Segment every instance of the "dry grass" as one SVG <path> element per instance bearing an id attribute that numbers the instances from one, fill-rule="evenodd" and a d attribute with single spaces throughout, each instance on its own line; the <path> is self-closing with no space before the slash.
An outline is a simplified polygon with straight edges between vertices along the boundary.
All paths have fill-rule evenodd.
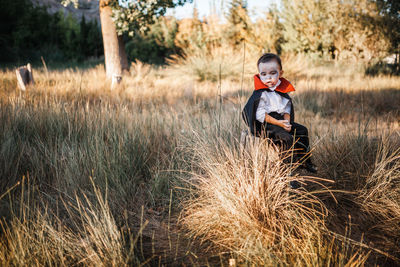
<path id="1" fill-rule="evenodd" d="M 112 215 L 106 199 L 93 183 L 93 187 L 96 203 L 92 203 L 84 194 L 82 198 L 67 199 L 63 204 L 67 215 L 63 218 L 58 214 L 54 214 L 55 210 L 49 209 L 45 201 L 38 202 L 37 196 L 38 192 L 32 192 L 28 181 L 27 194 L 22 187 L 21 198 L 15 202 L 20 204 L 19 214 L 12 214 L 12 219 L 7 222 L 2 220 L 2 231 L 4 235 L 0 242 L 0 261 L 2 265 L 23 266 L 61 265 L 66 266 L 76 265 L 95 266 L 126 266 L 134 263 L 135 256 L 133 249 L 125 248 L 125 243 L 123 239 L 123 235 L 118 228 Z M 134 245 L 135 241 L 132 237 L 131 244 Z M 21 187 L 25 186 L 24 179 Z M 23 196 L 27 197 L 25 201 Z"/>
<path id="2" fill-rule="evenodd" d="M 348 64 L 320 66 L 299 56 L 287 56 L 283 61 L 287 76 L 294 84 L 297 90 L 293 95 L 296 111 L 296 120 L 309 128 L 315 161 L 320 169 L 318 177 L 309 177 L 302 172 L 290 177 L 291 170 L 284 166 L 274 151 L 264 145 L 256 146 L 242 155 L 237 138 L 244 127 L 239 113 L 252 89 L 253 57 L 249 52 L 246 57 L 243 87 L 241 82 L 242 58 L 237 57 L 225 67 L 223 79 L 219 82 L 219 59 L 229 57 L 219 50 L 214 58 L 200 57 L 182 59 L 173 66 L 155 68 L 139 62 L 134 63 L 119 89 L 110 91 L 102 66 L 87 70 L 44 71 L 35 68 L 36 87 L 22 94 L 17 90 L 14 71 L 8 70 L 0 72 L 0 168 L 2 179 L 0 185 L 0 208 L 2 216 L 1 257 L 2 264 L 27 265 L 118 265 L 142 263 L 206 265 L 208 259 L 227 260 L 227 254 L 246 264 L 317 266 L 379 264 L 397 263 L 399 258 L 398 241 L 400 208 L 399 175 L 399 124 L 400 78 L 386 76 L 371 77 L 361 74 L 362 68 Z M 28 173 L 32 192 L 39 192 L 28 201 L 20 186 L 13 187 Z M 296 191 L 288 190 L 288 182 L 293 179 L 305 182 L 304 188 Z M 210 71 L 209 77 L 202 81 L 198 72 Z M 179 213 L 183 229 L 175 225 Z M 96 186 L 90 185 L 91 176 Z"/>
<path id="3" fill-rule="evenodd" d="M 384 139 L 377 151 L 376 159 L 371 172 L 367 177 L 364 185 L 360 191 L 357 201 L 364 212 L 373 218 L 376 223 L 373 227 L 374 234 L 379 235 L 374 242 L 378 243 L 394 254 L 398 254 L 400 250 L 397 244 L 400 237 L 399 224 L 400 226 L 400 153 L 399 144 L 394 148 L 389 145 L 392 142 L 388 139 Z"/>
<path id="4" fill-rule="evenodd" d="M 292 191 L 288 188 L 290 181 L 295 180 L 302 182 L 319 182 L 319 180 L 311 177 L 290 176 L 292 170 L 284 166 L 273 148 L 264 143 L 253 147 L 242 155 L 234 151 L 229 147 L 222 144 L 217 151 L 203 143 L 199 142 L 201 149 L 196 151 L 200 158 L 199 167 L 202 171 L 191 180 L 195 189 L 190 199 L 183 204 L 182 222 L 190 231 L 193 237 L 201 238 L 202 242 L 208 241 L 224 250 L 231 251 L 241 258 L 259 265 L 294 264 L 315 266 L 323 263 L 325 259 L 320 259 L 323 248 L 323 232 L 327 230 L 324 225 L 324 218 L 327 214 L 327 210 L 314 194 L 303 189 Z"/>

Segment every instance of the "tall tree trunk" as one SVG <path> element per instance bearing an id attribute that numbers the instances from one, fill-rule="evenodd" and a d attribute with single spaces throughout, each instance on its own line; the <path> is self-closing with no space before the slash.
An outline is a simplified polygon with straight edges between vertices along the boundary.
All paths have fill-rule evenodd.
<path id="1" fill-rule="evenodd" d="M 99 0 L 100 18 L 102 31 L 103 41 L 105 59 L 106 73 L 108 78 L 117 80 L 118 83 L 121 79 L 123 69 L 127 68 L 128 66 L 125 50 L 122 38 L 117 36 L 116 28 L 114 23 L 112 19 L 112 10 L 110 4 L 110 0 Z"/>

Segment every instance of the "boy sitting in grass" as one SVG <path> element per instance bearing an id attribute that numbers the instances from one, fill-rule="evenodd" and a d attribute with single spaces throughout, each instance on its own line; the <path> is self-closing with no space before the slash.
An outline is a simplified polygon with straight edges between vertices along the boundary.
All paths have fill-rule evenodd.
<path id="1" fill-rule="evenodd" d="M 281 60 L 278 55 L 270 53 L 266 53 L 259 58 L 257 65 L 259 73 L 254 76 L 255 89 L 252 95 L 249 99 L 242 112 L 243 118 L 254 136 L 271 138 L 275 143 L 279 143 L 284 151 L 294 148 L 294 162 L 301 162 L 300 166 L 313 173 L 317 171 L 311 161 L 309 150 L 309 142 L 308 131 L 306 127 L 294 122 L 294 109 L 292 101 L 288 93 L 295 90 L 291 83 L 282 77 L 283 72 Z"/>

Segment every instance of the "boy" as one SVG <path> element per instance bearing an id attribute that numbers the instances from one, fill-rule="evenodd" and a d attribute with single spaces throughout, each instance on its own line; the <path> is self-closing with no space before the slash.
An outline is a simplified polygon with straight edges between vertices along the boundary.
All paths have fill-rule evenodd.
<path id="1" fill-rule="evenodd" d="M 292 101 L 288 93 L 296 90 L 287 80 L 282 77 L 283 73 L 281 59 L 277 55 L 270 53 L 266 53 L 260 57 L 257 63 L 259 74 L 254 76 L 255 89 L 252 95 L 249 99 L 242 113 L 243 118 L 254 136 L 261 137 L 269 137 L 275 142 L 279 142 L 285 152 L 293 146 L 294 150 L 294 158 L 296 162 L 303 161 L 301 166 L 311 172 L 316 174 L 316 169 L 312 163 L 309 153 L 309 141 L 307 128 L 299 124 L 294 122 L 294 109 Z"/>

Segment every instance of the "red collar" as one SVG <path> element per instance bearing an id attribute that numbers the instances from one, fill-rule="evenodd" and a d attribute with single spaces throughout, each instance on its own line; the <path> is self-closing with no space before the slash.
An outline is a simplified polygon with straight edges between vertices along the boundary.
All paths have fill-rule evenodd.
<path id="1" fill-rule="evenodd" d="M 286 93 L 295 91 L 295 89 L 291 83 L 287 80 L 284 78 L 280 78 L 281 83 L 280 84 L 275 90 L 283 93 Z M 268 89 L 268 85 L 267 87 L 261 80 L 258 73 L 257 75 L 254 75 L 254 80 L 255 90 L 266 89 Z"/>

